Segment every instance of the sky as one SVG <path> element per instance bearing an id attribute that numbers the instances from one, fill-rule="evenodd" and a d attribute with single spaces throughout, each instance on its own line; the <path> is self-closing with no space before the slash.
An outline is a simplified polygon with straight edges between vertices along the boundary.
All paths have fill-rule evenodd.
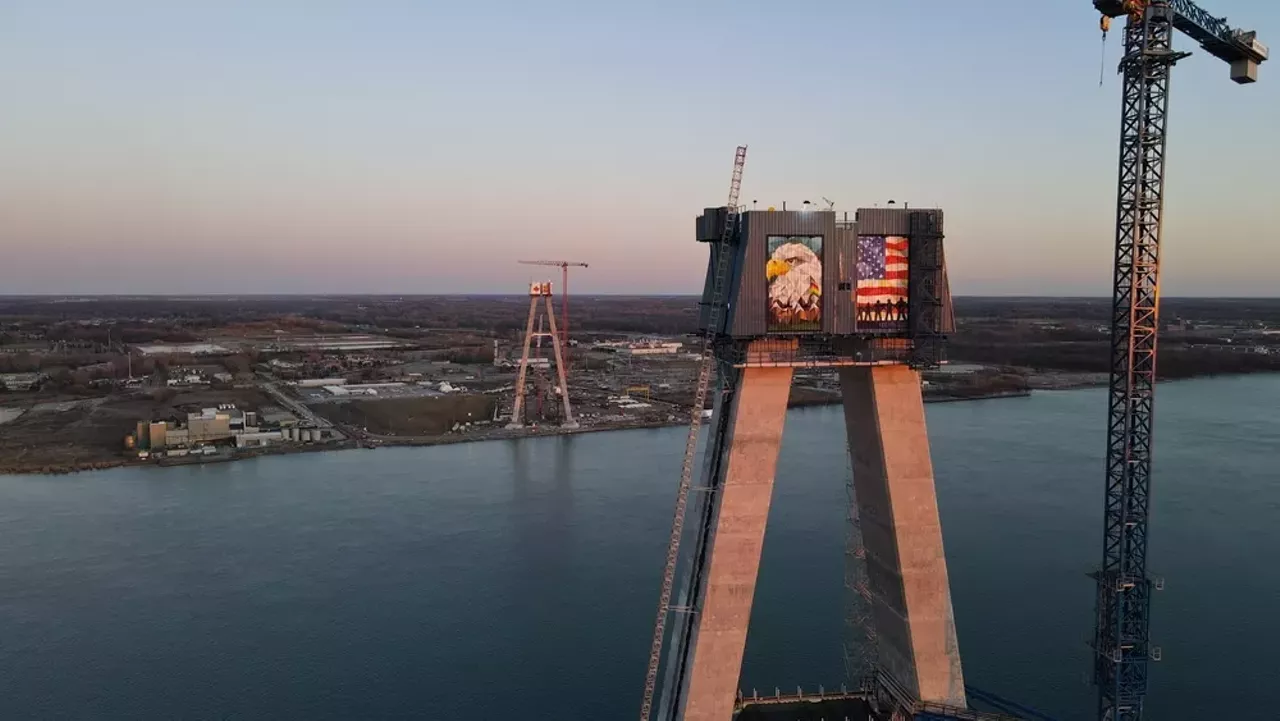
<path id="1" fill-rule="evenodd" d="M 518 259 L 567 259 L 591 264 L 571 272 L 574 293 L 693 293 L 700 292 L 708 249 L 693 240 L 694 219 L 704 207 L 724 204 L 735 146 L 749 145 L 741 201 L 766 206 L 830 198 L 838 211 L 894 200 L 944 208 L 951 285 L 957 295 L 1106 295 L 1110 292 L 1119 118 L 1121 23 L 1102 46 L 1096 15 L 1087 0 L 888 3 L 857 0 L 725 1 L 471 0 L 220 0 L 216 2 L 3 0 L 0 17 L 0 293 L 521 293 L 525 282 L 551 275 Z M 1232 84 L 1225 63 L 1200 51 L 1178 64 L 1172 82 L 1162 272 L 1165 296 L 1280 296 L 1280 188 L 1274 178 L 1280 156 L 1280 68 L 1263 63 L 1256 85 Z M 1280 3 L 1264 0 L 1202 0 L 1206 7 L 1280 48 Z"/>

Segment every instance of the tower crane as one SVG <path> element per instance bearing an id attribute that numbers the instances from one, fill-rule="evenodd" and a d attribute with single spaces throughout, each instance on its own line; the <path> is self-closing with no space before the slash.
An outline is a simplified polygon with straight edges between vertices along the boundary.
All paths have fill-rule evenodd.
<path id="1" fill-rule="evenodd" d="M 561 312 L 561 328 L 560 328 L 562 352 L 567 366 L 568 361 L 569 345 L 568 341 L 569 327 L 568 302 L 569 297 L 568 288 L 568 268 L 572 266 L 585 268 L 589 267 L 588 263 L 560 260 L 519 260 L 520 264 L 558 267 L 562 268 L 562 280 L 561 291 L 562 295 Z"/>
<path id="2" fill-rule="evenodd" d="M 1159 659 L 1159 649 L 1149 644 L 1149 616 L 1151 591 L 1157 587 L 1147 573 L 1147 542 L 1159 293 L 1158 281 L 1169 78 L 1174 63 L 1190 54 L 1172 50 L 1173 29 L 1181 30 L 1210 54 L 1230 64 L 1230 78 L 1239 84 L 1255 82 L 1258 64 L 1266 60 L 1269 52 L 1252 31 L 1234 29 L 1188 0 L 1093 0 L 1105 39 L 1112 18 L 1125 16 L 1124 49 L 1120 65 L 1123 87 L 1112 315 L 1103 551 L 1102 565 L 1093 575 L 1097 585 L 1093 680 L 1097 688 L 1097 714 L 1102 721 L 1138 721 L 1142 716 L 1148 678 L 1148 660 Z"/>
<path id="3" fill-rule="evenodd" d="M 717 347 L 729 292 L 730 254 L 728 248 L 739 219 L 738 202 L 747 149 L 743 144 L 736 149 L 724 221 L 718 244 L 713 250 L 715 261 L 710 302 L 703 310 L 707 321 L 700 351 L 699 370 L 684 453 L 676 505 L 666 558 L 640 713 L 640 721 L 650 721 L 659 672 L 667 639 L 667 622 L 673 613 L 690 613 L 689 605 L 672 606 L 672 598 L 689 497 L 695 468 L 698 442 L 705 404 L 714 379 L 721 393 L 715 413 L 718 424 L 728 417 L 728 401 L 725 394 L 732 391 L 732 384 L 724 382 L 725 371 L 717 355 Z M 688 641 L 687 634 L 680 637 L 678 626 L 670 643 L 677 645 Z M 714 477 L 711 467 L 713 454 L 707 449 L 707 479 Z M 687 597 L 691 592 L 687 588 L 682 591 Z"/>

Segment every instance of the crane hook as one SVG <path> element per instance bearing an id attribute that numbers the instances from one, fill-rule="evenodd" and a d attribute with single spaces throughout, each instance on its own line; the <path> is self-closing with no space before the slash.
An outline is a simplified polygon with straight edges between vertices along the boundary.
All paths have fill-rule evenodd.
<path id="1" fill-rule="evenodd" d="M 1099 78 L 1099 86 L 1102 88 L 1105 70 L 1105 45 L 1112 18 L 1106 15 L 1101 15 L 1099 25 L 1101 30 L 1102 42 L 1100 61 Z"/>

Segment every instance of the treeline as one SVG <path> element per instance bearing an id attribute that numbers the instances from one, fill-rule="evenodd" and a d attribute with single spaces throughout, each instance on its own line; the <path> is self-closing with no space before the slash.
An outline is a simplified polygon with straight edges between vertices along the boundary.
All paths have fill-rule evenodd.
<path id="1" fill-rule="evenodd" d="M 527 295 L 498 296 L 355 296 L 197 299 L 144 298 L 140 299 L 106 298 L 70 303 L 41 299 L 0 299 L 0 329 L 38 330 L 55 340 L 105 343 L 109 329 L 113 342 L 140 343 L 153 341 L 188 342 L 201 339 L 217 328 L 240 327 L 250 331 L 255 324 L 273 327 L 293 325 L 327 333 L 350 332 L 387 332 L 404 338 L 427 332 L 449 329 L 489 331 L 504 334 L 524 329 L 530 303 Z M 603 332 L 678 334 L 695 331 L 696 297 L 585 296 L 571 297 L 571 317 L 574 329 Z M 560 299 L 553 297 L 553 304 L 559 314 Z M 97 325 L 82 325 L 80 321 L 93 321 Z"/>
<path id="2" fill-rule="evenodd" d="M 1110 371 L 1110 348 L 1109 341 L 1036 343 L 992 343 L 976 342 L 963 336 L 958 336 L 949 343 L 947 356 L 953 360 L 994 365 L 1027 367 L 1036 369 L 1104 373 Z M 1186 378 L 1206 375 L 1274 371 L 1280 371 L 1280 353 L 1265 354 L 1242 351 L 1229 346 L 1210 348 L 1195 348 L 1167 343 L 1157 347 L 1157 376 L 1164 379 Z"/>
<path id="3" fill-rule="evenodd" d="M 1110 319 L 1112 300 L 1108 298 L 989 297 L 961 296 L 954 299 L 955 312 L 959 318 L 991 318 L 1013 320 L 1039 319 L 1107 324 Z M 1201 298 L 1167 297 L 1160 300 L 1160 315 L 1162 319 L 1183 318 L 1216 323 L 1242 322 L 1247 323 L 1270 323 L 1280 317 L 1280 298 Z"/>

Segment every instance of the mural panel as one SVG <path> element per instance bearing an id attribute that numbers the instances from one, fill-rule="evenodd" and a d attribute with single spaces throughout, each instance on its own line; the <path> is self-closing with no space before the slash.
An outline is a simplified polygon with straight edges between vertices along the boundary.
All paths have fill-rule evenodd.
<path id="1" fill-rule="evenodd" d="M 768 286 L 767 330 L 772 333 L 793 333 L 816 332 L 821 329 L 821 304 L 823 273 L 822 261 L 823 237 L 819 235 L 800 236 L 768 236 L 766 240 L 766 279 Z"/>
<path id="2" fill-rule="evenodd" d="M 907 330 L 908 306 L 908 238 L 901 236 L 858 236 L 857 276 L 855 299 L 857 326 L 859 331 L 878 331 L 899 332 Z"/>

